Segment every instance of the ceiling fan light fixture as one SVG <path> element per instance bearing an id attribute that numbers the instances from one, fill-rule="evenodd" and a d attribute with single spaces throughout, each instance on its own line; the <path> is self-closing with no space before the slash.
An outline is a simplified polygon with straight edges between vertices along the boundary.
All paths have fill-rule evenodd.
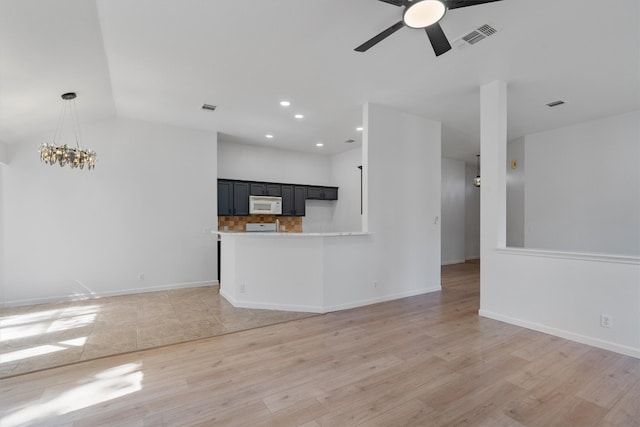
<path id="1" fill-rule="evenodd" d="M 404 24 L 409 27 L 418 29 L 430 26 L 440 21 L 444 16 L 446 12 L 446 8 L 443 2 L 439 0 L 421 0 L 411 3 L 405 10 L 403 16 Z"/>

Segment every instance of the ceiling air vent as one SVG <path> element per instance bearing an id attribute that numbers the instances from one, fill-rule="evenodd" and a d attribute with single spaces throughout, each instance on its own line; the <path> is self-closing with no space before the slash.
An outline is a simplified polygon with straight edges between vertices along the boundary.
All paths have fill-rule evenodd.
<path id="1" fill-rule="evenodd" d="M 549 106 L 547 107 L 554 107 L 565 104 L 565 102 L 561 100 L 558 100 L 556 101 L 551 102 L 545 105 Z"/>
<path id="2" fill-rule="evenodd" d="M 348 139 L 343 142 L 348 143 L 353 143 L 356 141 L 352 139 Z"/>
<path id="3" fill-rule="evenodd" d="M 467 45 L 472 45 L 484 39 L 497 33 L 497 29 L 489 24 L 484 24 L 458 39 L 454 41 L 453 45 L 459 48 L 463 47 Z"/>
<path id="4" fill-rule="evenodd" d="M 202 109 L 207 110 L 215 111 L 217 107 L 215 105 L 207 104 L 203 104 Z"/>

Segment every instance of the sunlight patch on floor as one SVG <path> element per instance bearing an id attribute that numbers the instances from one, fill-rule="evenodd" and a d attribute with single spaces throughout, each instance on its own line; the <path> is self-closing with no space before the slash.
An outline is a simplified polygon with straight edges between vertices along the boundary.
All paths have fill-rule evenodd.
<path id="1" fill-rule="evenodd" d="M 43 345 L 41 346 L 33 347 L 25 349 L 0 354 L 0 363 L 7 363 L 28 358 L 56 352 L 61 351 L 67 349 L 64 347 L 53 345 Z"/>
<path id="2" fill-rule="evenodd" d="M 0 341 L 6 341 L 34 336 L 47 333 L 57 332 L 80 327 L 92 324 L 95 320 L 100 306 L 87 306 L 85 307 L 73 307 L 56 310 L 51 310 L 4 317 L 0 319 Z M 51 321 L 52 318 L 56 320 Z"/>
<path id="3" fill-rule="evenodd" d="M 45 420 L 50 417 L 62 415 L 121 397 L 142 390 L 143 375 L 141 361 L 118 366 L 102 371 L 95 375 L 89 383 L 84 384 L 64 390 L 56 391 L 56 396 L 42 402 L 35 401 L 15 411 L 0 419 L 0 427 L 13 427 Z"/>

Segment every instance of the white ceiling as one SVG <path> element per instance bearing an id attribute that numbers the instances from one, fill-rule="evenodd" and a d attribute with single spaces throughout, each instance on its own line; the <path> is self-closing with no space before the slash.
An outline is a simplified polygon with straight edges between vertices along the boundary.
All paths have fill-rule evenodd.
<path id="1" fill-rule="evenodd" d="M 508 0 L 449 11 L 441 25 L 451 41 L 487 22 L 500 29 L 497 34 L 473 46 L 450 51 L 436 58 L 423 31 L 404 28 L 363 54 L 352 49 L 400 19 L 402 9 L 376 0 L 70 0 L 0 0 L 0 142 L 30 142 L 37 133 L 50 130 L 53 137 L 63 92 L 76 91 L 80 123 L 116 116 L 219 131 L 221 140 L 253 143 L 304 151 L 334 153 L 354 146 L 343 142 L 350 137 L 360 142 L 361 105 L 366 102 L 378 103 L 443 122 L 443 156 L 474 162 L 479 148 L 479 85 L 498 79 L 509 83 L 509 138 L 640 108 L 640 13 L 638 0 L 607 2 L 592 0 Z M 544 104 L 561 98 L 567 105 L 551 109 Z M 219 106 L 215 112 L 201 110 L 203 102 Z M 283 109 L 278 101 L 288 99 L 293 106 Z M 298 111 L 306 116 L 301 121 L 292 117 Z M 320 150 L 314 145 L 321 140 L 326 146 Z M 263 136 L 268 133 L 275 135 L 272 141 Z"/>

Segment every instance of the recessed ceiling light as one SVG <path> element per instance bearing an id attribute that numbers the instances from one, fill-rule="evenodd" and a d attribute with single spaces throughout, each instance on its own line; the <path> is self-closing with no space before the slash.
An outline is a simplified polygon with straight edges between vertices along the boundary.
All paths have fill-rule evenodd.
<path id="1" fill-rule="evenodd" d="M 274 136 L 270 134 L 266 134 L 265 137 L 269 139 L 275 138 L 274 137 Z"/>
<path id="2" fill-rule="evenodd" d="M 280 102 L 280 105 L 284 107 L 286 107 L 290 106 L 290 102 L 285 100 L 284 100 Z"/>
<path id="3" fill-rule="evenodd" d="M 363 127 L 357 127 L 356 130 L 359 131 L 363 131 Z"/>
<path id="4" fill-rule="evenodd" d="M 317 144 L 316 142 L 316 147 L 323 147 L 324 144 L 322 142 L 318 142 Z"/>
<path id="5" fill-rule="evenodd" d="M 301 114 L 295 114 L 295 116 L 293 116 L 297 119 L 301 119 L 305 117 Z"/>

